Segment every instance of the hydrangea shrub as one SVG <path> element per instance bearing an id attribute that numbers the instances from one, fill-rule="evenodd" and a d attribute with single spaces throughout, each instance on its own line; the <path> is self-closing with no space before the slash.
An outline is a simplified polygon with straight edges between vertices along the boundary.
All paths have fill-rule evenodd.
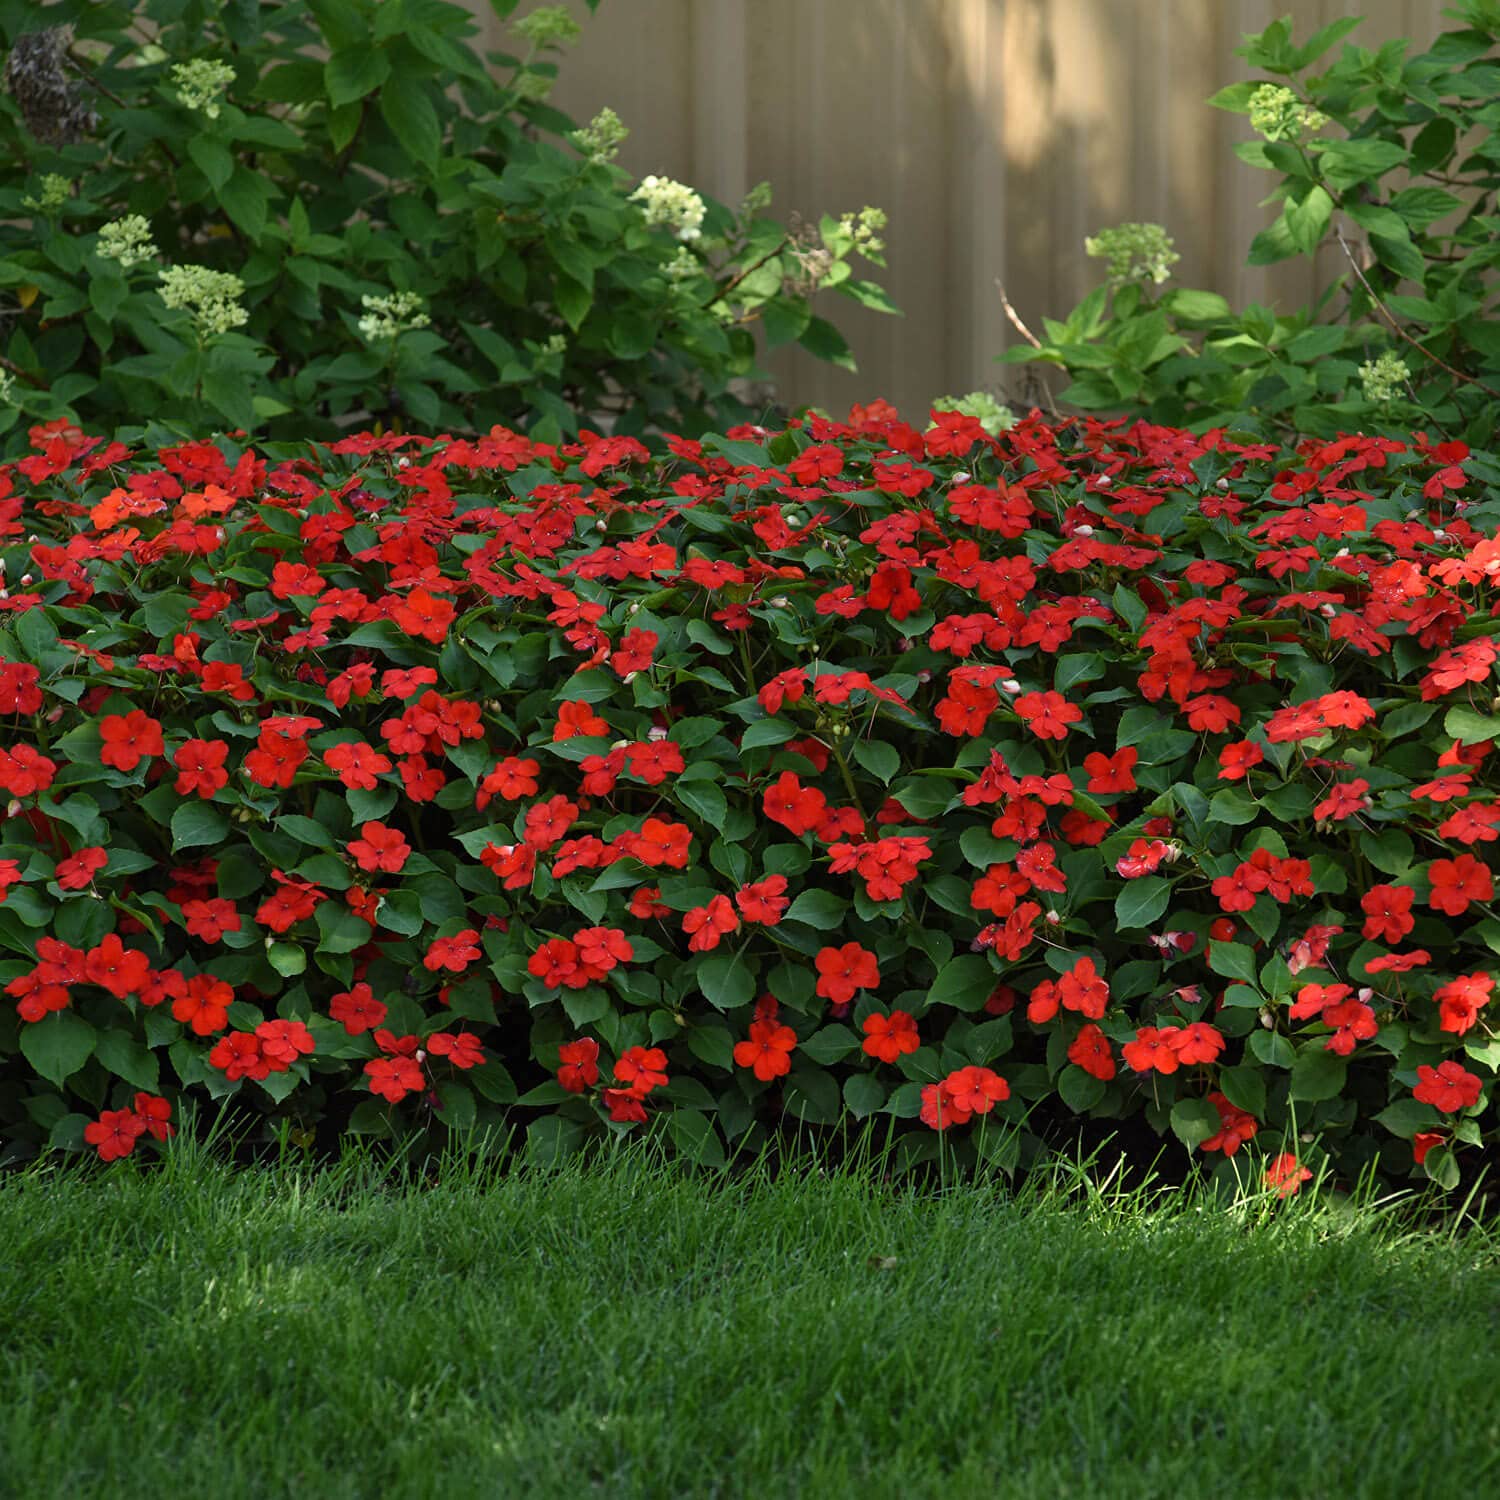
<path id="1" fill-rule="evenodd" d="M 904 1167 L 939 1154 L 1021 1170 L 1088 1129 L 1140 1133 L 1221 1174 L 1251 1167 L 1288 1192 L 1310 1171 L 1468 1181 L 1494 1142 L 1495 772 L 1499 465 L 1455 442 L 1352 436 L 1285 449 L 1230 434 L 1031 415 L 1000 434 L 953 410 L 917 428 L 879 401 L 849 414 L 659 445 L 589 433 L 557 446 L 498 426 L 483 437 L 366 436 L 258 449 L 234 440 L 124 444 L 55 423 L 32 430 L 33 453 L 2 466 L 0 837 L 0 1135 L 10 1156 L 85 1147 L 114 1159 L 174 1130 L 185 1098 L 219 1101 L 267 1139 L 523 1129 L 549 1158 L 603 1132 L 654 1131 L 703 1163 L 783 1129 L 873 1121 L 894 1133 Z"/>

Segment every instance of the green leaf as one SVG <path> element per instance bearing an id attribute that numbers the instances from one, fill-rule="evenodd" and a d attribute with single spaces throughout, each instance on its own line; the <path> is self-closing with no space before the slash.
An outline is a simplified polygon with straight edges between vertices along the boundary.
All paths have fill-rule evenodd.
<path id="1" fill-rule="evenodd" d="M 858 764 L 887 786 L 899 770 L 901 762 L 899 753 L 894 746 L 882 741 L 870 741 L 860 740 L 855 743 L 852 756 Z"/>
<path id="2" fill-rule="evenodd" d="M 1426 1177 L 1448 1192 L 1459 1187 L 1461 1175 L 1452 1147 L 1446 1144 L 1433 1146 L 1424 1158 L 1422 1168 Z"/>
<path id="3" fill-rule="evenodd" d="M 1222 1127 L 1218 1109 L 1205 1098 L 1180 1099 L 1172 1108 L 1170 1116 L 1170 1126 L 1173 1132 L 1189 1151 L 1196 1149 L 1203 1141 L 1218 1133 Z"/>
<path id="4" fill-rule="evenodd" d="M 98 1033 L 95 1055 L 107 1070 L 138 1089 L 155 1093 L 159 1086 L 159 1067 L 157 1055 L 142 1043 L 128 1035 L 124 1030 L 113 1027 Z"/>
<path id="5" fill-rule="evenodd" d="M 383 84 L 390 74 L 390 59 L 385 51 L 367 42 L 362 42 L 335 52 L 324 67 L 324 81 L 330 105 L 336 109 L 360 100 Z"/>
<path id="6" fill-rule="evenodd" d="M 217 190 L 216 197 L 227 214 L 253 243 L 259 243 L 266 227 L 271 189 L 263 178 L 243 165 L 238 165 L 227 183 Z"/>
<path id="7" fill-rule="evenodd" d="M 690 1160 L 700 1165 L 715 1167 L 723 1165 L 725 1158 L 724 1148 L 712 1121 L 700 1110 L 676 1107 L 667 1116 L 667 1131 L 675 1148 Z"/>
<path id="8" fill-rule="evenodd" d="M 233 173 L 235 166 L 233 155 L 224 143 L 209 136 L 195 134 L 189 136 L 187 143 L 188 154 L 209 181 L 211 187 L 216 192 L 226 184 Z"/>
<path id="9" fill-rule="evenodd" d="M 1058 1092 L 1064 1104 L 1075 1114 L 1087 1114 L 1104 1096 L 1107 1087 L 1106 1082 L 1071 1063 L 1062 1070 L 1058 1078 Z"/>
<path id="10" fill-rule="evenodd" d="M 740 745 L 741 751 L 782 744 L 798 735 L 796 726 L 778 718 L 770 718 L 750 723 L 745 730 Z"/>
<path id="11" fill-rule="evenodd" d="M 1315 184 L 1299 203 L 1288 202 L 1285 209 L 1286 222 L 1292 241 L 1303 253 L 1310 254 L 1316 250 L 1326 230 L 1331 217 L 1333 200 L 1323 187 Z"/>
<path id="12" fill-rule="evenodd" d="M 855 373 L 857 368 L 847 344 L 835 326 L 820 317 L 813 316 L 798 340 L 799 344 L 815 356 Z"/>
<path id="13" fill-rule="evenodd" d="M 880 1110 L 886 1102 L 887 1092 L 885 1084 L 873 1073 L 853 1073 L 846 1078 L 843 1087 L 843 1095 L 845 1106 L 856 1120 L 862 1120 Z"/>
<path id="14" fill-rule="evenodd" d="M 1291 1075 L 1290 1099 L 1301 1101 L 1318 1101 L 1337 1097 L 1343 1089 L 1347 1070 L 1347 1059 L 1325 1049 L 1320 1043 L 1310 1043 L 1299 1053 Z"/>
<path id="15" fill-rule="evenodd" d="M 673 782 L 672 789 L 675 799 L 716 830 L 723 826 L 729 808 L 724 793 L 715 782 L 699 778 L 682 777 Z"/>
<path id="16" fill-rule="evenodd" d="M 291 977 L 306 971 L 306 955 L 302 948 L 296 944 L 280 942 L 272 942 L 266 951 L 268 960 L 274 970 L 284 977 Z"/>
<path id="17" fill-rule="evenodd" d="M 95 1049 L 97 1038 L 95 1029 L 70 1009 L 51 1013 L 38 1022 L 21 1025 L 20 1049 L 40 1077 L 60 1087 L 86 1062 Z"/>
<path id="18" fill-rule="evenodd" d="M 717 954 L 699 961 L 694 976 L 700 993 L 720 1011 L 728 1011 L 748 1004 L 754 999 L 756 972 L 750 961 L 740 954 L 726 955 Z"/>
<path id="19" fill-rule="evenodd" d="M 1248 1047 L 1258 1060 L 1267 1065 L 1289 1070 L 1294 1064 L 1296 1059 L 1295 1048 L 1287 1038 L 1270 1030 L 1256 1030 L 1249 1037 Z"/>
<path id="20" fill-rule="evenodd" d="M 1117 895 L 1115 904 L 1116 924 L 1122 929 L 1142 929 L 1150 926 L 1164 913 L 1170 900 L 1171 886 L 1165 878 L 1153 876 L 1129 880 Z"/>
<path id="21" fill-rule="evenodd" d="M 406 152 L 417 162 L 430 168 L 436 168 L 442 141 L 442 130 L 438 115 L 430 97 L 427 85 L 405 72 L 398 72 L 385 81 L 380 93 L 380 108 L 386 122 Z"/>
<path id="22" fill-rule="evenodd" d="M 861 1047 L 860 1040 L 849 1027 L 840 1023 L 832 1023 L 816 1032 L 799 1044 L 799 1052 L 811 1061 L 824 1066 L 839 1062 Z"/>
<path id="23" fill-rule="evenodd" d="M 229 825 L 224 813 L 212 803 L 196 800 L 181 804 L 172 814 L 171 823 L 174 851 L 189 847 L 221 844 L 227 836 Z"/>
<path id="24" fill-rule="evenodd" d="M 1444 730 L 1446 734 L 1467 745 L 1473 745 L 1500 738 L 1500 718 L 1480 714 L 1465 706 L 1454 706 L 1447 711 L 1444 718 Z"/>
<path id="25" fill-rule="evenodd" d="M 791 904 L 784 915 L 783 921 L 800 922 L 820 930 L 836 930 L 847 921 L 848 902 L 831 892 L 820 889 L 812 889 L 801 892 Z"/>
<path id="26" fill-rule="evenodd" d="M 1266 1092 L 1264 1076 L 1259 1069 L 1249 1065 L 1221 1068 L 1218 1077 L 1218 1086 L 1230 1103 L 1254 1116 L 1259 1120 L 1264 1119 L 1266 1107 Z"/>
<path id="27" fill-rule="evenodd" d="M 1253 950 L 1246 945 L 1230 942 L 1212 941 L 1209 946 L 1209 966 L 1212 971 L 1225 977 L 1242 981 L 1254 986 L 1258 978 L 1257 967 Z"/>
<path id="28" fill-rule="evenodd" d="M 984 955 L 962 954 L 954 958 L 941 969 L 927 995 L 927 1007 L 949 1006 L 962 1011 L 976 1011 L 981 1009 L 995 988 L 998 978 Z"/>

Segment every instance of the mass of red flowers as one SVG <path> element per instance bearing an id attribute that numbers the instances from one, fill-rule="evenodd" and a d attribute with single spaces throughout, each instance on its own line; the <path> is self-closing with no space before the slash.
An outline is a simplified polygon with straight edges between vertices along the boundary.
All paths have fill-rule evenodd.
<path id="1" fill-rule="evenodd" d="M 1276 442 L 1035 412 L 997 436 L 960 412 L 901 415 L 879 403 L 701 438 L 539 441 L 503 428 L 468 436 L 361 435 L 274 452 L 228 437 L 150 448 L 50 422 L 31 429 L 32 456 L 0 467 L 0 791 L 0 986 L 0 1144 L 11 1157 L 88 1148 L 106 1160 L 169 1145 L 186 1101 L 224 1101 L 265 1142 L 289 1119 L 385 1138 L 518 1125 L 547 1157 L 610 1133 L 649 1131 L 706 1163 L 771 1131 L 872 1120 L 903 1135 L 902 1169 L 947 1156 L 1019 1171 L 1080 1117 L 1141 1121 L 1200 1167 L 1285 1194 L 1326 1175 L 1472 1181 L 1496 1143 L 1495 865 L 1500 839 L 1494 459 L 1421 434 Z"/>

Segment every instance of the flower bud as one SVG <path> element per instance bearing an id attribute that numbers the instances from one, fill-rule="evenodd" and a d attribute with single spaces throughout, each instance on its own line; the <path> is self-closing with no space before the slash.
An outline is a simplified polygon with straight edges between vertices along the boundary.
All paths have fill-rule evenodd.
<path id="1" fill-rule="evenodd" d="M 786 595 L 779 595 L 768 601 L 772 607 L 780 609 L 787 608 L 791 602 Z"/>
<path id="2" fill-rule="evenodd" d="M 1228 479 L 1220 477 L 1216 482 L 1216 488 L 1222 491 L 1227 491 L 1229 487 Z"/>
<path id="3" fill-rule="evenodd" d="M 1061 923 L 1062 919 L 1061 914 L 1054 909 L 1049 909 L 1046 914 L 1046 920 L 1049 925 L 1057 925 Z"/>
<path id="4" fill-rule="evenodd" d="M 19 815 L 23 810 L 23 805 L 21 799 L 12 797 L 7 804 L 6 811 L 6 817 L 13 817 Z"/>
<path id="5" fill-rule="evenodd" d="M 1009 694 L 1018 694 L 1021 690 L 1021 686 L 1018 680 L 1011 678 L 1001 680 L 998 684 L 1001 690 Z"/>
<path id="6" fill-rule="evenodd" d="M 1073 535 L 1084 537 L 1091 537 L 1094 533 L 1094 528 L 1090 525 L 1085 524 L 1076 526 L 1073 530 Z"/>

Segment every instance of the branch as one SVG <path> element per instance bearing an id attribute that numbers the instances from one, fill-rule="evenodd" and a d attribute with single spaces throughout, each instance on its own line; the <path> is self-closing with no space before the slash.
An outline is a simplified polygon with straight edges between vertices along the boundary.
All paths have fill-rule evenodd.
<path id="1" fill-rule="evenodd" d="M 1493 397 L 1500 400 L 1500 391 L 1477 379 L 1458 370 L 1430 351 L 1402 328 L 1371 286 L 1355 259 L 1341 228 L 1336 227 L 1335 232 L 1339 245 L 1356 277 L 1376 308 L 1397 336 L 1433 363 L 1463 383 L 1477 387 Z"/>
<path id="2" fill-rule="evenodd" d="M 17 376 L 38 389 L 50 389 L 48 382 L 42 378 L 31 374 L 7 358 L 0 356 L 0 367 Z"/>
<path id="3" fill-rule="evenodd" d="M 1043 346 L 1041 342 L 1029 329 L 1021 319 L 1010 301 L 1000 280 L 996 278 L 995 284 L 1008 320 L 1034 348 L 1041 349 Z"/>

